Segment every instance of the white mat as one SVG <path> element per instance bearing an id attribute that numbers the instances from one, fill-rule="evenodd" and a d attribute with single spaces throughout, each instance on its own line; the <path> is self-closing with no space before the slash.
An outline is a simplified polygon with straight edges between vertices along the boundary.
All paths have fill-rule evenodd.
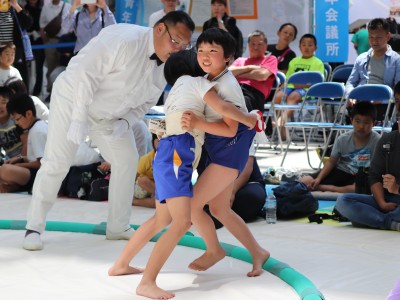
<path id="1" fill-rule="evenodd" d="M 380 300 L 384 299 L 400 275 L 400 264 L 398 256 L 400 252 L 399 233 L 384 231 L 359 229 L 293 222 L 279 222 L 274 225 L 268 225 L 261 220 L 249 225 L 252 231 L 262 245 L 270 250 L 273 257 L 288 264 L 293 268 L 310 279 L 328 300 Z M 46 232 L 43 236 L 45 247 L 44 251 L 30 252 L 20 249 L 24 231 L 0 230 L 0 281 L 1 299 L 83 299 L 144 299 L 133 294 L 141 275 L 114 277 L 107 277 L 107 270 L 125 245 L 125 241 L 106 241 L 104 236 L 61 232 Z M 287 300 L 299 298 L 294 290 L 280 279 L 266 272 L 258 278 L 248 278 L 244 275 L 252 265 L 230 258 L 225 259 L 207 272 L 194 272 L 187 269 L 187 264 L 193 259 L 201 254 L 199 250 L 178 246 L 164 267 L 158 281 L 161 287 L 176 292 L 176 299 L 255 299 Z M 76 222 L 98 223 L 106 221 L 108 204 L 74 200 L 59 200 L 49 214 L 48 220 Z M 30 197 L 17 194 L 1 194 L 0 199 L 0 219 L 25 220 Z M 133 207 L 131 224 L 140 224 L 154 213 L 152 209 Z M 150 243 L 134 261 L 133 265 L 144 266 L 154 244 Z M 223 228 L 217 231 L 221 241 L 235 245 L 240 244 Z"/>

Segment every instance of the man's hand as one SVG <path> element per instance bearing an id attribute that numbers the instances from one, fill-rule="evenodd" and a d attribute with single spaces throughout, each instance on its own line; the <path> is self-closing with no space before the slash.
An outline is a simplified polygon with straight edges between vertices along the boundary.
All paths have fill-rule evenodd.
<path id="1" fill-rule="evenodd" d="M 384 212 L 388 212 L 392 211 L 398 207 L 399 205 L 395 203 L 389 202 L 386 202 L 379 204 L 380 209 Z"/>
<path id="2" fill-rule="evenodd" d="M 384 174 L 383 176 L 382 174 L 383 182 L 383 188 L 387 189 L 389 192 L 390 193 L 394 194 L 398 194 L 399 186 L 396 182 L 396 178 L 392 175 L 388 174 Z"/>
<path id="3" fill-rule="evenodd" d="M 184 130 L 191 131 L 195 128 L 198 121 L 198 117 L 192 112 L 190 111 L 186 111 L 182 114 L 181 121 L 181 128 Z"/>

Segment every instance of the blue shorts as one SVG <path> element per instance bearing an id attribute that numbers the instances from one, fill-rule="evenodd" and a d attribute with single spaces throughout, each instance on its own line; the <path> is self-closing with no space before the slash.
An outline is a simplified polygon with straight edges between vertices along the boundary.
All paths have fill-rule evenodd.
<path id="1" fill-rule="evenodd" d="M 302 88 L 298 89 L 291 88 L 287 88 L 286 91 L 286 95 L 288 95 L 292 93 L 293 92 L 297 92 L 302 98 L 305 97 L 305 96 L 307 92 L 307 90 Z"/>
<path id="2" fill-rule="evenodd" d="M 205 146 L 208 153 L 207 166 L 211 163 L 217 164 L 226 167 L 236 169 L 242 172 L 248 160 L 249 154 L 249 149 L 256 133 L 254 129 L 250 130 L 246 125 L 239 123 L 237 134 L 233 137 L 223 137 L 205 133 Z"/>
<path id="3" fill-rule="evenodd" d="M 153 161 L 153 173 L 155 181 L 155 185 L 156 189 L 155 194 L 155 198 L 162 203 L 165 203 L 165 200 L 169 198 L 186 196 L 189 197 L 193 197 L 193 188 L 191 179 L 193 171 L 193 164 L 195 157 L 194 148 L 195 150 L 195 141 L 192 135 L 187 133 L 179 135 L 175 135 L 162 138 L 159 142 L 154 160 Z"/>

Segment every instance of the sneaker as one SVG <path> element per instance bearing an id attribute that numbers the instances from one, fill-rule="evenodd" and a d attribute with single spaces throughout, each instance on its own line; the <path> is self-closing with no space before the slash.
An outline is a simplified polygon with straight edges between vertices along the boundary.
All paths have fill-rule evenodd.
<path id="1" fill-rule="evenodd" d="M 133 228 L 130 228 L 126 230 L 125 231 L 116 233 L 108 231 L 106 231 L 106 239 L 109 240 L 128 240 L 131 238 L 135 231 Z"/>
<path id="2" fill-rule="evenodd" d="M 35 232 L 33 232 L 25 236 L 23 243 L 23 248 L 27 250 L 33 251 L 42 250 L 43 248 L 43 244 L 39 233 Z"/>

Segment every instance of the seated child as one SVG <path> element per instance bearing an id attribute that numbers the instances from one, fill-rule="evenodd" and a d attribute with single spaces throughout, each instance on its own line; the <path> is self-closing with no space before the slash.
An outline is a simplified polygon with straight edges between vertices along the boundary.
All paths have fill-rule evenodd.
<path id="1" fill-rule="evenodd" d="M 153 166 L 152 166 L 156 151 L 157 147 L 159 141 L 157 135 L 153 133 L 152 136 L 153 150 L 148 153 L 140 158 L 138 163 L 137 172 L 137 178 L 135 183 L 134 196 L 132 203 L 132 205 L 138 206 L 142 206 L 151 208 L 155 208 L 155 197 L 154 199 L 155 191 L 155 186 L 153 174 Z"/>
<path id="2" fill-rule="evenodd" d="M 10 77 L 16 77 L 22 80 L 20 73 L 16 68 L 12 66 L 14 62 L 15 58 L 15 53 L 16 49 L 15 45 L 11 42 L 6 42 L 8 43 L 1 43 L 0 46 L 0 83 L 1 87 Z"/>
<path id="3" fill-rule="evenodd" d="M 299 180 L 306 184 L 309 189 L 313 191 L 326 191 L 342 193 L 355 193 L 355 176 L 360 168 L 369 168 L 373 153 L 380 136 L 377 132 L 371 131 L 376 121 L 376 106 L 369 102 L 363 101 L 355 104 L 351 121 L 354 129 L 343 134 L 335 141 L 330 158 L 321 171 L 312 174 L 304 176 Z"/>
<path id="4" fill-rule="evenodd" d="M 7 105 L 7 110 L 14 120 L 17 125 L 21 127 L 24 131 L 28 132 L 27 143 L 27 156 L 18 156 L 6 161 L 4 165 L 0 167 L 0 192 L 27 191 L 31 190 L 37 172 L 41 165 L 40 160 L 43 156 L 47 137 L 47 123 L 37 118 L 34 104 L 32 99 L 26 94 L 18 94 L 11 98 Z"/>
<path id="5" fill-rule="evenodd" d="M 0 86 L 0 149 L 4 150 L 5 154 L 5 158 L 8 159 L 21 154 L 22 148 L 22 143 L 20 137 L 22 131 L 20 127 L 16 126 L 13 118 L 11 118 L 7 110 L 7 104 L 9 101 L 10 96 L 9 89 L 6 87 Z"/>
<path id="6" fill-rule="evenodd" d="M 317 41 L 314 35 L 310 34 L 304 34 L 301 38 L 299 43 L 299 47 L 302 54 L 301 56 L 295 58 L 290 61 L 288 70 L 285 77 L 289 78 L 293 73 L 305 71 L 319 71 L 324 77 L 324 66 L 323 62 L 313 55 L 317 48 Z M 300 103 L 302 99 L 306 94 L 309 85 L 302 86 L 298 85 L 294 86 L 290 84 L 286 89 L 286 104 L 291 105 Z M 285 140 L 286 138 L 286 131 L 283 126 L 284 126 L 284 121 L 282 117 L 278 118 L 278 123 L 280 127 L 282 139 Z M 283 91 L 279 91 L 276 96 L 275 103 L 280 104 L 284 95 Z M 286 115 L 288 120 L 293 114 L 293 110 L 287 110 Z"/>

